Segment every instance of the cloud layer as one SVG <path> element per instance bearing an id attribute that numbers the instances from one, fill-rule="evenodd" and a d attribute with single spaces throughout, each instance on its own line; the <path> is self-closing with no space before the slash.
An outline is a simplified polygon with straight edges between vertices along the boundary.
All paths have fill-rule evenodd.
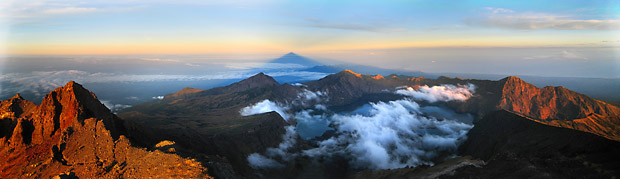
<path id="1" fill-rule="evenodd" d="M 289 116 L 285 111 L 289 109 L 289 107 L 278 104 L 267 99 L 264 100 L 253 105 L 248 106 L 243 108 L 239 111 L 242 116 L 247 116 L 264 113 L 275 111 L 276 112 L 283 118 L 287 121 L 289 120 Z"/>
<path id="2" fill-rule="evenodd" d="M 446 85 L 436 86 L 430 87 L 426 85 L 420 87 L 417 90 L 412 87 L 408 87 L 404 89 L 397 90 L 396 93 L 399 94 L 412 97 L 418 100 L 424 100 L 429 102 L 446 101 L 458 100 L 459 101 L 464 101 L 471 97 L 475 90 L 475 86 L 471 84 L 463 86 Z"/>
<path id="3" fill-rule="evenodd" d="M 262 168 L 281 168 L 285 166 L 274 159 L 278 159 L 284 161 L 290 161 L 295 155 L 290 153 L 289 151 L 296 143 L 297 134 L 294 126 L 285 126 L 286 133 L 282 137 L 283 142 L 279 144 L 278 148 L 268 148 L 264 155 L 256 153 L 251 154 L 247 159 L 249 163 L 250 167 L 257 169 Z"/>
<path id="4" fill-rule="evenodd" d="M 285 166 L 285 162 L 297 156 L 306 156 L 317 159 L 329 159 L 335 156 L 345 157 L 353 167 L 364 169 L 390 169 L 427 164 L 432 164 L 432 159 L 453 153 L 461 142 L 465 140 L 467 132 L 473 127 L 470 115 L 455 114 L 452 110 L 433 106 L 422 107 L 414 100 L 425 100 L 431 102 L 444 101 L 465 101 L 473 95 L 475 87 L 470 84 L 462 86 L 446 85 L 429 87 L 424 86 L 417 89 L 412 88 L 400 89 L 396 93 L 408 96 L 403 99 L 386 102 L 370 103 L 351 113 L 336 114 L 330 113 L 326 107 L 320 103 L 326 93 L 305 90 L 299 93 L 298 101 L 312 101 L 316 103 L 288 102 L 289 106 L 281 105 L 265 100 L 242 109 L 240 113 L 248 115 L 259 112 L 280 111 L 281 115 L 296 119 L 298 123 L 296 131 L 292 126 L 287 127 L 287 132 L 283 137 L 283 142 L 279 147 L 270 149 L 264 154 L 253 154 L 248 157 L 248 161 L 253 168 L 276 168 Z M 330 129 L 330 123 L 337 135 L 317 143 L 319 147 L 299 152 L 292 152 L 289 147 L 294 144 L 292 135 L 299 135 L 302 130 L 309 131 L 310 135 L 317 136 Z M 306 107 L 291 115 L 289 109 L 296 108 L 289 105 L 300 105 Z"/>
<path id="5" fill-rule="evenodd" d="M 413 100 L 425 100 L 431 102 L 444 101 L 464 101 L 470 98 L 474 92 L 475 86 L 470 84 L 465 86 L 444 85 L 431 87 L 423 86 L 416 90 L 410 87 L 396 91 L 396 93 L 411 97 L 395 101 L 372 103 L 368 106 L 364 106 L 351 114 L 338 114 L 331 117 L 337 135 L 329 139 L 319 142 L 319 147 L 304 151 L 305 155 L 313 157 L 331 157 L 336 154 L 349 158 L 354 167 L 360 168 L 385 169 L 390 169 L 427 164 L 432 164 L 431 160 L 443 154 L 450 153 L 456 150 L 458 145 L 466 139 L 466 133 L 474 126 L 467 123 L 448 109 L 442 109 L 438 107 L 426 107 L 422 108 Z M 429 114 L 425 112 L 439 112 L 446 115 Z"/>
<path id="6" fill-rule="evenodd" d="M 134 82 L 180 81 L 192 81 L 211 80 L 234 79 L 244 79 L 256 74 L 256 72 L 244 71 L 219 72 L 207 74 L 186 75 L 182 74 L 177 75 L 171 74 L 132 74 L 105 72 L 90 72 L 79 70 L 59 70 L 55 71 L 37 71 L 21 73 L 12 73 L 0 74 L 0 81 L 3 85 L 0 93 L 4 96 L 10 96 L 16 93 L 22 93 L 26 91 L 30 91 L 37 95 L 41 95 L 65 84 L 70 81 L 75 81 L 79 83 L 111 83 Z M 273 77 L 288 76 L 295 76 L 302 80 L 315 80 L 323 77 L 327 75 L 326 73 L 299 71 L 275 71 L 265 73 Z"/>

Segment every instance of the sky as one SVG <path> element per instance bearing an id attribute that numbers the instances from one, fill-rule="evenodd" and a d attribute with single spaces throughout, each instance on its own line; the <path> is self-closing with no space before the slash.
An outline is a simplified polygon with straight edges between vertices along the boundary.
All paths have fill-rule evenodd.
<path id="1" fill-rule="evenodd" d="M 206 1 L 156 1 L 139 0 L 119 1 L 97 0 L 90 1 L 56 0 L 49 1 L 9 0 L 0 3 L 0 54 L 7 56 L 30 55 L 132 55 L 207 54 L 230 55 L 247 54 L 276 57 L 281 54 L 292 52 L 326 61 L 336 60 L 383 67 L 424 71 L 507 74 L 529 74 L 545 76 L 568 76 L 620 78 L 620 1 L 531 0 L 511 1 L 436 0 L 432 1 L 287 1 L 272 0 Z M 545 72 L 553 67 L 562 69 Z"/>

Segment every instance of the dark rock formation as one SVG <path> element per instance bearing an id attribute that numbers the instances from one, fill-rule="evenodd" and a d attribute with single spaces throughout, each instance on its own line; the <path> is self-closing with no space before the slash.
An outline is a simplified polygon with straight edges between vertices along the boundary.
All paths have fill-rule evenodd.
<path id="1" fill-rule="evenodd" d="M 462 155 L 468 155 L 485 160 L 487 164 L 480 168 L 470 167 L 459 169 L 452 178 L 504 178 L 508 177 L 527 178 L 573 178 L 577 177 L 590 178 L 608 178 L 619 175 L 620 163 L 620 142 L 611 140 L 589 133 L 563 128 L 549 126 L 508 111 L 503 110 L 489 114 L 476 124 L 474 128 L 469 131 L 467 141 L 461 145 L 459 150 Z"/>

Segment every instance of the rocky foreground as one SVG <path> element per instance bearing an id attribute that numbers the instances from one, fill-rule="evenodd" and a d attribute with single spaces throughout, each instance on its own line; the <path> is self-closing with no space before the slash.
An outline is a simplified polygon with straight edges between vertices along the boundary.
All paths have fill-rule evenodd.
<path id="1" fill-rule="evenodd" d="M 131 141 L 131 125 L 110 112 L 105 106 L 98 101 L 96 96 L 75 82 L 69 82 L 63 87 L 58 88 L 46 95 L 39 106 L 22 98 L 18 95 L 0 104 L 1 111 L 0 146 L 0 178 L 50 178 L 54 176 L 90 178 L 212 178 L 207 173 L 207 169 L 199 162 L 194 159 L 184 158 L 174 154 L 170 154 L 157 150 L 153 151 L 138 147 Z"/>

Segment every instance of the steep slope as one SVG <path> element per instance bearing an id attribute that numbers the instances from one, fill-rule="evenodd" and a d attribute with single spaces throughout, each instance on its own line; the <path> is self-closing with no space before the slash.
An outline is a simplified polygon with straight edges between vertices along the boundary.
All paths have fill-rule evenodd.
<path id="1" fill-rule="evenodd" d="M 21 94 L 16 94 L 16 95 L 8 100 L 0 102 L 0 118 L 17 118 L 21 117 L 22 114 L 28 114 L 37 106 L 32 102 L 24 99 L 19 95 Z"/>
<path id="2" fill-rule="evenodd" d="M 572 91 L 562 87 L 552 87 L 538 88 L 516 77 L 508 77 L 499 81 L 503 84 L 502 97 L 497 105 L 497 109 L 504 109 L 524 115 L 542 123 L 554 126 L 569 128 L 592 133 L 615 140 L 620 140 L 620 108 Z"/>
<path id="3" fill-rule="evenodd" d="M 609 178 L 613 176 L 617 176 L 620 168 L 620 154 L 616 151 L 620 150 L 620 142 L 609 140 L 599 136 L 584 132 L 550 126 L 538 123 L 527 118 L 504 110 L 488 114 L 471 129 L 468 134 L 468 140 L 460 146 L 460 154 L 467 155 L 486 160 L 487 164 L 481 168 L 469 167 L 458 169 L 454 178 L 502 178 L 509 177 L 532 178 L 602 178 Z"/>
<path id="4" fill-rule="evenodd" d="M 277 113 L 268 113 L 249 116 L 241 116 L 239 112 L 242 108 L 259 102 L 265 99 L 276 101 L 295 98 L 302 88 L 289 85 L 280 85 L 272 77 L 260 73 L 249 78 L 233 84 L 196 93 L 192 96 L 187 96 L 180 98 L 163 100 L 134 106 L 125 110 L 118 115 L 124 119 L 148 127 L 149 133 L 156 134 L 154 142 L 161 140 L 172 140 L 184 147 L 201 154 L 224 156 L 233 166 L 236 172 L 245 177 L 250 177 L 252 170 L 247 164 L 247 156 L 256 152 L 263 152 L 268 148 L 277 146 L 282 140 L 282 136 L 285 132 L 284 127 L 289 124 Z"/>
<path id="5" fill-rule="evenodd" d="M 158 151 L 150 152 L 144 149 L 134 147 L 125 135 L 129 134 L 125 126 L 124 121 L 112 114 L 104 105 L 99 102 L 94 94 L 85 89 L 80 85 L 72 81 L 46 95 L 41 104 L 37 106 L 18 97 L 3 101 L 1 105 L 22 106 L 12 110 L 13 114 L 17 111 L 22 111 L 22 115 L 3 116 L 3 121 L 7 120 L 16 121 L 16 125 L 2 128 L 5 133 L 13 133 L 9 135 L 4 135 L 0 140 L 4 142 L 0 147 L 0 178 L 7 178 L 22 177 L 27 178 L 47 178 L 63 173 L 72 173 L 78 177 L 91 178 L 119 178 L 168 177 L 209 177 L 206 173 L 206 169 L 198 162 L 191 159 L 185 159 L 173 154 L 166 154 Z M 2 113 L 11 113 L 3 109 Z"/>
<path id="6" fill-rule="evenodd" d="M 276 80 L 269 76 L 261 72 L 253 76 L 243 80 L 224 87 L 214 88 L 206 91 L 201 95 L 213 95 L 229 93 L 239 92 L 254 88 L 265 87 L 277 86 L 280 85 Z"/>
<path id="7" fill-rule="evenodd" d="M 174 93 L 170 94 L 164 96 L 164 99 L 173 99 L 186 98 L 194 96 L 199 93 L 204 91 L 206 90 L 192 88 L 190 87 L 186 87 L 179 91 Z"/>
<path id="8" fill-rule="evenodd" d="M 497 107 L 526 115 L 541 120 L 569 120 L 583 118 L 587 117 L 593 114 L 598 114 L 604 116 L 616 116 L 620 115 L 620 109 L 612 105 L 588 97 L 584 95 L 569 90 L 563 87 L 552 87 L 548 86 L 541 89 L 518 78 L 513 76 L 500 80 L 504 85 L 502 91 L 502 98 Z"/>
<path id="9" fill-rule="evenodd" d="M 383 93 L 387 90 L 393 90 L 395 87 L 403 85 L 403 81 L 389 81 L 379 75 L 373 76 L 356 73 L 350 70 L 345 70 L 338 73 L 330 75 L 316 81 L 312 81 L 304 83 L 311 91 L 323 91 L 328 93 L 330 97 L 330 105 L 342 105 L 350 103 L 366 94 L 379 93 Z"/>
<path id="10" fill-rule="evenodd" d="M 31 113 L 35 109 L 36 105 L 32 102 L 24 99 L 18 94 L 8 100 L 0 102 L 0 146 L 7 145 L 8 139 L 13 135 L 13 131 L 19 122 L 19 118 L 23 115 L 22 114 L 26 115 Z"/>
<path id="11" fill-rule="evenodd" d="M 249 89 L 257 88 L 278 86 L 280 85 L 276 80 L 262 72 L 248 78 L 224 87 L 219 87 L 207 90 L 197 89 L 187 87 L 175 93 L 169 94 L 164 97 L 164 101 L 172 101 L 178 99 L 197 97 L 203 96 L 228 94 L 232 93 L 245 91 Z"/>

